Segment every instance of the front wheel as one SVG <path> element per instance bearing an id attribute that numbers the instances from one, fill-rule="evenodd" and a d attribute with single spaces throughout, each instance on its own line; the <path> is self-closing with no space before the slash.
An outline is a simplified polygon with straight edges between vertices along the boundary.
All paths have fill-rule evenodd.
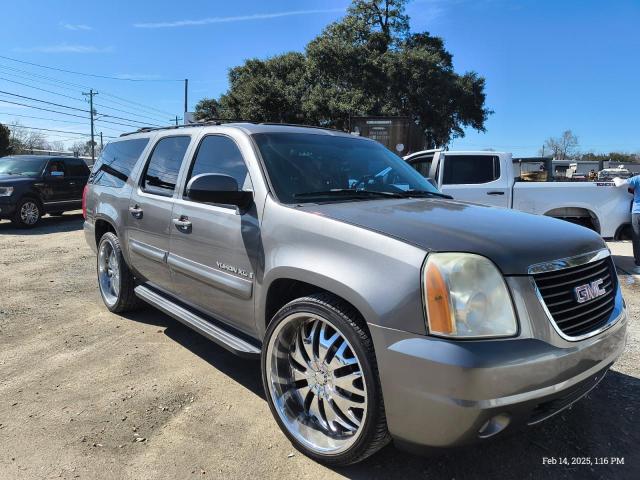
<path id="1" fill-rule="evenodd" d="M 349 305 L 328 294 L 318 294 L 298 299 L 284 306 L 274 317 L 267 331 L 262 357 L 262 371 L 264 387 L 271 411 L 280 427 L 296 448 L 311 458 L 329 465 L 347 465 L 361 461 L 387 444 L 389 439 L 380 385 L 372 342 L 361 318 Z"/>
<path id="2" fill-rule="evenodd" d="M 21 200 L 18 205 L 12 221 L 21 228 L 31 228 L 37 225 L 42 215 L 39 203 L 35 199 L 27 197 Z"/>

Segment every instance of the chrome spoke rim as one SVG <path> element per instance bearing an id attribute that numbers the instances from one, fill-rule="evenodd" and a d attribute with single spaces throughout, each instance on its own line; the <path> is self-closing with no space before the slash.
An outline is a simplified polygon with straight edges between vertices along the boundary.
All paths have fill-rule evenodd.
<path id="1" fill-rule="evenodd" d="M 109 306 L 114 305 L 118 300 L 120 285 L 120 271 L 119 264 L 116 252 L 109 239 L 101 243 L 98 255 L 98 277 L 100 290 L 105 301 Z"/>
<path id="2" fill-rule="evenodd" d="M 26 202 L 21 206 L 20 213 L 20 217 L 23 223 L 30 225 L 32 225 L 36 223 L 39 217 L 39 209 L 37 205 L 33 202 Z"/>
<path id="3" fill-rule="evenodd" d="M 347 339 L 327 320 L 316 315 L 299 313 L 291 315 L 281 322 L 272 335 L 267 348 L 267 370 L 269 393 L 280 418 L 290 433 L 305 446 L 317 453 L 336 454 L 343 452 L 356 442 L 360 435 L 367 413 L 367 390 L 361 363 Z"/>

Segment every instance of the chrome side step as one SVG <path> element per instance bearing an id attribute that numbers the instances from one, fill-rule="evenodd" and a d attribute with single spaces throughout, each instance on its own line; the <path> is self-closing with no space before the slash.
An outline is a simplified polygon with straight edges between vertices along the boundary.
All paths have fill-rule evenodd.
<path id="1" fill-rule="evenodd" d="M 233 353 L 246 358 L 255 358 L 260 356 L 261 352 L 259 348 L 231 333 L 215 325 L 189 310 L 175 303 L 145 286 L 141 285 L 135 288 L 135 293 L 138 297 L 167 314 Z"/>

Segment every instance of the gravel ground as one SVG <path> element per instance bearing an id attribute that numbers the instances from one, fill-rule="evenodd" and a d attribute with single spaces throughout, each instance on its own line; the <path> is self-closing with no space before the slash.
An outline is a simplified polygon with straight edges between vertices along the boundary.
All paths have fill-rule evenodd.
<path id="1" fill-rule="evenodd" d="M 640 286 L 627 277 L 621 277 L 631 319 L 627 350 L 599 387 L 570 410 L 508 438 L 427 458 L 402 453 L 391 446 L 359 465 L 343 469 L 329 470 L 296 452 L 273 421 L 261 389 L 258 363 L 237 358 L 152 308 L 124 317 L 109 313 L 100 300 L 95 279 L 94 258 L 83 237 L 81 216 L 68 214 L 61 218 L 45 217 L 38 228 L 28 231 L 15 230 L 8 222 L 0 222 L 0 479 L 40 478 L 135 479 L 180 478 L 443 478 L 448 479 L 500 477 L 510 479 L 535 478 L 640 478 L 640 327 Z M 624 458 L 624 465 L 543 465 L 543 457 Z"/>

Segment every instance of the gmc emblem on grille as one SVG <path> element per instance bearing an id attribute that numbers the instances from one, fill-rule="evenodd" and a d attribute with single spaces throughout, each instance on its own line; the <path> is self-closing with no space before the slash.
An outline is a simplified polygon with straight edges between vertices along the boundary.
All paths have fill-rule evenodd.
<path id="1" fill-rule="evenodd" d="M 606 290 L 601 286 L 604 280 L 602 279 L 598 279 L 590 283 L 578 286 L 574 288 L 574 292 L 576 297 L 577 303 L 581 304 L 585 302 L 599 297 L 606 294 Z"/>

